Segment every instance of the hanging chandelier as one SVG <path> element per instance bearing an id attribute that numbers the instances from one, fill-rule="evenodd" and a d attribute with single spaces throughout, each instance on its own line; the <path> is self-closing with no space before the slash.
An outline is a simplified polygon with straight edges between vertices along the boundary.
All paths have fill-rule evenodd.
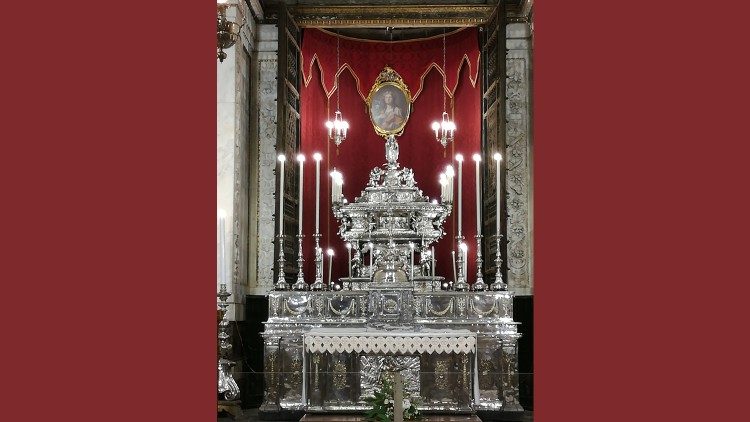
<path id="1" fill-rule="evenodd" d="M 340 63 L 340 39 L 337 34 L 337 64 L 335 73 L 336 87 L 336 110 L 333 122 L 328 120 L 325 124 L 328 129 L 328 138 L 333 141 L 337 147 L 346 139 L 347 133 L 349 126 L 348 122 L 343 119 L 341 111 L 339 110 L 340 102 L 340 86 L 338 80 L 338 75 Z"/>
<path id="2" fill-rule="evenodd" d="M 434 121 L 431 126 L 435 134 L 436 140 L 445 148 L 448 144 L 454 140 L 454 133 L 456 129 L 455 123 L 450 120 L 447 112 L 446 111 L 446 96 L 445 89 L 443 86 L 443 106 L 442 121 L 440 122 Z M 444 29 L 443 38 L 443 73 L 445 78 L 447 74 L 446 69 L 446 42 L 445 31 Z"/>
<path id="3" fill-rule="evenodd" d="M 227 19 L 226 12 L 230 4 L 227 4 L 227 0 L 217 0 L 217 57 L 221 63 L 228 55 L 223 51 L 233 46 L 236 42 L 239 36 L 239 31 L 242 25 Z M 236 9 L 239 10 L 239 5 Z"/>

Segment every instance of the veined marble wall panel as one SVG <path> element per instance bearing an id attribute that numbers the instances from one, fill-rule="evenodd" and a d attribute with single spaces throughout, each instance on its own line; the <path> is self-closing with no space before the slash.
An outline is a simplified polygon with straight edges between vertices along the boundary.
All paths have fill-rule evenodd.
<path id="1" fill-rule="evenodd" d="M 530 90 L 531 74 L 531 36 L 528 23 L 511 23 L 506 26 L 506 75 L 506 194 L 508 218 L 507 225 L 507 237 L 508 283 L 510 288 L 520 295 L 532 294 L 533 290 L 533 230 L 532 151 Z"/>
<path id="2" fill-rule="evenodd" d="M 257 187 L 258 195 L 258 214 L 257 218 L 258 230 L 258 260 L 257 265 L 258 271 L 255 284 L 250 286 L 249 294 L 265 295 L 273 286 L 274 250 L 274 238 L 277 225 L 275 218 L 276 185 L 275 172 L 277 163 L 276 158 L 276 140 L 277 84 L 276 80 L 278 65 L 277 51 L 278 47 L 278 37 L 276 25 L 259 25 L 257 33 L 258 46 L 257 55 L 259 110 L 258 115 L 259 143 L 258 159 L 259 183 Z"/>
<path id="3" fill-rule="evenodd" d="M 227 265 L 226 271 L 230 280 L 227 287 L 233 295 L 228 299 L 232 302 L 235 298 L 232 279 L 232 262 L 234 244 L 233 240 L 234 198 L 234 187 L 235 163 L 234 156 L 236 129 L 236 112 L 235 107 L 237 95 L 236 88 L 236 50 L 232 48 L 226 50 L 227 56 L 223 63 L 217 60 L 217 208 L 224 210 L 227 214 L 227 220 L 225 236 L 227 240 L 227 247 L 226 254 L 230 261 Z M 232 304 L 227 311 L 227 315 L 230 320 L 234 320 L 235 308 Z M 218 282 L 219 264 L 217 268 L 217 292 L 219 287 Z M 219 250 L 218 235 L 217 237 L 217 251 Z"/>
<path id="4" fill-rule="evenodd" d="M 228 243 L 226 252 L 229 259 L 227 271 L 231 279 L 228 288 L 232 294 L 227 314 L 230 320 L 244 320 L 244 300 L 248 277 L 248 260 L 247 256 L 248 240 L 248 179 L 249 170 L 248 151 L 250 136 L 250 59 L 248 55 L 252 50 L 255 27 L 254 21 L 251 17 L 242 28 L 240 40 L 236 45 L 226 50 L 227 58 L 222 62 L 217 61 L 217 207 L 226 211 L 227 215 L 226 236 Z M 251 16 L 245 2 L 240 2 L 238 10 L 235 6 L 228 9 L 228 18 L 238 21 L 242 20 L 242 16 Z"/>

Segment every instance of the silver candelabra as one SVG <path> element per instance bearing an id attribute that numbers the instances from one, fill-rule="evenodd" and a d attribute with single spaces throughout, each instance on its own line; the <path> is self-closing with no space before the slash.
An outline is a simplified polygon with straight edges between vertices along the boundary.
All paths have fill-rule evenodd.
<path id="1" fill-rule="evenodd" d="M 285 275 L 285 268 L 284 245 L 284 235 L 279 233 L 278 238 L 279 247 L 278 270 L 278 274 L 277 281 L 273 287 L 277 290 L 288 290 L 289 286 L 286 280 Z"/>
<path id="2" fill-rule="evenodd" d="M 240 394 L 239 388 L 231 373 L 231 369 L 235 363 L 228 359 L 230 357 L 232 347 L 228 330 L 229 322 L 226 315 L 228 304 L 226 300 L 232 294 L 227 291 L 225 283 L 221 283 L 219 291 L 217 295 L 220 300 L 218 305 L 221 313 L 221 320 L 219 324 L 219 332 L 218 336 L 219 342 L 218 379 L 218 394 L 223 396 L 226 400 L 234 400 L 238 398 Z"/>
<path id="3" fill-rule="evenodd" d="M 501 239 L 502 235 L 498 234 L 496 238 L 496 260 L 495 258 L 496 270 L 495 281 L 490 284 L 490 290 L 501 291 L 507 290 L 507 284 L 503 281 L 501 267 L 502 267 L 501 250 Z"/>
<path id="4" fill-rule="evenodd" d="M 487 284 L 483 281 L 482 268 L 482 263 L 483 263 L 481 251 L 482 247 L 481 238 L 484 237 L 480 234 L 476 234 L 477 248 L 476 258 L 477 268 L 477 278 L 476 282 L 472 286 L 473 290 L 478 291 L 483 291 L 487 289 Z"/>
<path id="5" fill-rule="evenodd" d="M 308 287 L 304 279 L 303 266 L 304 262 L 303 253 L 303 239 L 304 235 L 298 233 L 298 256 L 297 260 L 298 264 L 298 273 L 297 280 L 292 286 L 292 290 L 307 290 Z"/>
<path id="6" fill-rule="evenodd" d="M 460 246 L 463 240 L 463 236 L 457 236 L 457 243 L 459 246 L 458 251 L 457 268 L 457 279 L 452 288 L 456 291 L 465 291 L 469 289 L 469 284 L 465 281 L 465 277 L 463 269 L 463 265 L 465 258 L 465 253 Z"/>

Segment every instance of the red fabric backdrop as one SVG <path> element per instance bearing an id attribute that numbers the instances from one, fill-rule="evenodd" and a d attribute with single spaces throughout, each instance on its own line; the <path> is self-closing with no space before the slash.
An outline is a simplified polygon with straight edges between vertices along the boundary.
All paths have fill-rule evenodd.
<path id="1" fill-rule="evenodd" d="M 347 275 L 347 251 L 338 233 L 338 224 L 330 210 L 330 173 L 335 167 L 344 174 L 344 196 L 351 202 L 365 188 L 371 168 L 384 164 L 384 139 L 376 134 L 370 121 L 362 93 L 366 96 L 380 71 L 387 65 L 393 67 L 405 81 L 414 96 L 422 83 L 422 88 L 412 105 L 412 112 L 403 134 L 398 138 L 400 149 L 399 163 L 414 170 L 416 182 L 423 193 L 431 198 L 439 198 L 438 175 L 451 163 L 458 169 L 453 157 L 460 152 L 465 158 L 463 169 L 463 234 L 469 246 L 468 281 L 475 281 L 476 235 L 475 169 L 472 154 L 481 150 L 480 87 L 475 83 L 478 64 L 478 38 L 476 29 L 465 29 L 447 37 L 447 50 L 455 56 L 477 57 L 470 67 L 465 60 L 447 60 L 448 76 L 447 84 L 455 98 L 447 98 L 447 108 L 457 124 L 456 140 L 445 149 L 434 139 L 431 122 L 439 119 L 443 110 L 443 99 L 442 38 L 423 41 L 382 43 L 356 41 L 341 38 L 341 71 L 335 72 L 336 37 L 318 30 L 305 30 L 302 51 L 307 64 L 309 57 L 327 57 L 306 68 L 310 72 L 304 76 L 308 82 L 301 89 L 301 151 L 307 158 L 304 168 L 304 242 L 306 279 L 311 282 L 314 277 L 313 239 L 315 210 L 315 165 L 311 155 L 318 151 L 324 156 L 321 165 L 321 247 L 335 249 L 332 279 Z M 338 73 L 340 109 L 350 126 L 347 138 L 338 149 L 328 138 L 324 124 L 336 110 L 336 96 L 324 88 L 323 75 L 332 75 L 327 86 L 336 86 L 332 76 Z M 451 250 L 455 250 L 457 208 L 453 212 L 444 227 L 446 234 L 435 246 L 437 261 L 437 274 L 452 280 Z M 343 57 L 356 57 L 357 66 L 345 66 Z M 324 280 L 328 273 L 328 260 L 326 256 L 324 266 Z M 452 83 L 451 74 L 457 75 Z"/>

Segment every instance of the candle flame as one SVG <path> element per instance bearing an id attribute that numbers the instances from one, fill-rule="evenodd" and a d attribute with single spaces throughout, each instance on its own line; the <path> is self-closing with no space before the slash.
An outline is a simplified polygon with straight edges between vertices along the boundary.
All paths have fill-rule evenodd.
<path id="1" fill-rule="evenodd" d="M 493 156 L 493 158 L 497 161 L 503 160 L 502 159 L 502 155 L 499 153 L 495 153 Z"/>
<path id="2" fill-rule="evenodd" d="M 321 154 L 316 152 L 313 156 L 314 160 L 318 161 L 322 160 L 322 156 Z"/>

